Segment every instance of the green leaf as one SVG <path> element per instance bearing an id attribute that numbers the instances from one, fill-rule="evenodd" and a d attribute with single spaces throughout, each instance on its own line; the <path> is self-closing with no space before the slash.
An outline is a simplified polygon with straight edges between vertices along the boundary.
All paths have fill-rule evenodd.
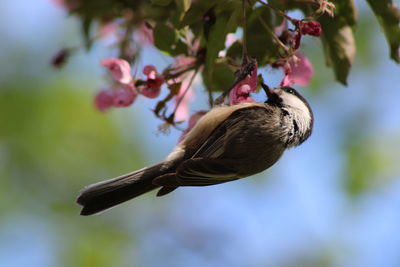
<path id="1" fill-rule="evenodd" d="M 175 48 L 175 44 L 178 40 L 178 36 L 177 31 L 168 26 L 164 23 L 157 23 L 153 31 L 154 43 L 155 46 L 159 49 L 167 53 L 171 54 L 173 53 Z"/>
<path id="2" fill-rule="evenodd" d="M 156 5 L 165 6 L 169 5 L 170 4 L 172 0 L 151 0 L 152 3 Z"/>
<path id="3" fill-rule="evenodd" d="M 86 50 L 89 51 L 93 43 L 93 40 L 90 35 L 90 29 L 92 22 L 93 21 L 91 17 L 83 17 L 81 26 Z"/>
<path id="4" fill-rule="evenodd" d="M 184 3 L 179 3 L 181 4 L 177 4 L 175 8 L 172 10 L 168 20 L 172 23 L 173 27 L 177 29 L 180 29 L 180 23 L 184 15 L 185 9 Z"/>
<path id="5" fill-rule="evenodd" d="M 164 6 L 152 4 L 151 3 L 150 1 L 144 1 L 140 11 L 142 16 L 148 20 L 152 20 L 156 22 L 163 22 L 167 21 L 170 17 L 172 11 L 176 8 L 173 4 L 172 1 L 169 6 Z"/>
<path id="6" fill-rule="evenodd" d="M 400 62 L 400 9 L 394 4 L 392 0 L 367 0 L 371 8 L 375 14 L 379 22 L 382 27 L 390 48 L 390 57 L 399 64 Z"/>
<path id="7" fill-rule="evenodd" d="M 173 56 L 182 55 L 187 55 L 188 53 L 188 47 L 186 43 L 180 40 L 178 40 L 178 42 L 172 46 L 172 51 L 169 53 Z"/>
<path id="8" fill-rule="evenodd" d="M 234 81 L 234 76 L 233 72 L 226 63 L 216 63 L 213 67 L 211 73 L 206 70 L 203 71 L 203 77 L 204 83 L 208 90 L 213 91 L 224 91 L 230 87 L 233 83 Z"/>
<path id="9" fill-rule="evenodd" d="M 181 22 L 180 27 L 181 28 L 185 26 L 190 25 L 197 22 L 201 20 L 205 13 L 217 4 L 218 0 L 208 0 L 204 1 L 198 1 L 193 3 L 185 14 Z"/>
<path id="10" fill-rule="evenodd" d="M 345 0 L 347 1 L 339 0 L 341 1 L 335 0 L 337 1 L 331 1 L 335 4 L 336 10 L 335 14 L 342 17 L 346 20 L 346 24 L 352 26 L 356 25 L 358 15 L 357 12 L 356 6 L 354 0 Z"/>
<path id="11" fill-rule="evenodd" d="M 327 59 L 328 65 L 332 65 L 335 75 L 336 79 L 344 85 L 347 85 L 347 78 L 349 73 L 356 54 L 356 49 L 354 37 L 353 32 L 350 26 L 346 26 L 339 28 L 333 28 L 326 32 L 330 32 L 332 35 L 328 33 L 322 37 L 323 43 L 325 47 L 325 55 Z"/>
<path id="12" fill-rule="evenodd" d="M 208 39 L 206 45 L 207 50 L 206 59 L 206 71 L 210 74 L 212 71 L 215 61 L 218 56 L 218 52 L 224 49 L 225 45 L 225 41 L 227 33 L 228 27 L 227 28 L 228 16 L 220 14 L 216 19 L 216 22 L 210 27 L 210 31 L 208 35 Z"/>
<path id="13" fill-rule="evenodd" d="M 319 21 L 322 27 L 323 33 L 321 37 L 327 65 L 332 66 L 335 74 L 336 79 L 344 85 L 347 85 L 347 80 L 356 52 L 356 48 L 353 30 L 353 26 L 355 25 L 357 13 L 354 4 L 352 0 L 346 1 L 333 1 L 337 7 L 337 11 L 334 18 L 330 18 L 329 16 L 325 15 L 320 18 Z"/>
<path id="14" fill-rule="evenodd" d="M 237 29 L 241 22 L 242 14 L 241 2 L 234 2 L 234 4 L 229 6 L 229 9 L 225 10 L 225 12 L 228 12 L 229 19 L 226 26 L 227 27 L 226 31 L 228 32 L 226 33 L 231 33 L 236 32 Z M 216 9 L 216 16 L 219 16 L 218 10 L 218 6 Z"/>
<path id="15" fill-rule="evenodd" d="M 236 60 L 241 59 L 242 55 L 243 46 L 241 41 L 235 41 L 228 49 L 226 55 L 226 57 L 228 57 L 236 61 Z"/>
<path id="16" fill-rule="evenodd" d="M 270 34 L 260 21 L 261 20 L 267 24 L 270 29 L 273 29 L 272 20 L 271 14 L 269 10 L 264 7 L 259 7 L 249 15 L 248 21 L 247 40 L 247 48 L 249 56 L 255 57 L 259 65 L 260 66 L 264 65 L 269 62 L 269 58 L 274 58 L 278 56 L 278 49 L 276 44 L 274 43 Z"/>

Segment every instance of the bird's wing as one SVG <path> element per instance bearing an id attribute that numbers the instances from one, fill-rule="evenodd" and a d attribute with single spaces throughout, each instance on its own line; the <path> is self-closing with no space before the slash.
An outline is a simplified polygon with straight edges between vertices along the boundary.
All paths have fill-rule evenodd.
<path id="1" fill-rule="evenodd" d="M 229 160 L 219 159 L 197 158 L 187 160 L 180 165 L 175 176 L 176 181 L 179 186 L 202 186 L 218 184 L 238 179 L 238 175 L 237 171 L 233 168 L 233 164 Z"/>
<path id="2" fill-rule="evenodd" d="M 218 126 L 215 129 L 197 151 L 193 154 L 192 158 L 216 158 L 221 156 L 225 150 L 224 147 L 229 139 L 233 137 L 232 135 L 240 135 L 241 133 L 232 129 L 241 129 L 245 126 L 249 119 L 248 115 L 250 110 L 259 109 L 262 107 L 254 106 L 256 107 L 248 107 L 236 110 L 226 119 Z"/>
<path id="3" fill-rule="evenodd" d="M 231 152 L 226 154 L 226 146 L 234 140 L 239 140 L 245 129 L 254 120 L 253 116 L 262 116 L 264 112 L 248 112 L 257 109 L 265 109 L 257 105 L 236 110 L 213 131 L 204 143 L 194 154 L 191 159 L 185 161 L 177 167 L 176 177 L 177 185 L 184 186 L 196 186 L 218 184 L 237 179 L 241 177 L 236 170 L 238 157 Z M 239 128 L 243 131 L 238 131 Z"/>

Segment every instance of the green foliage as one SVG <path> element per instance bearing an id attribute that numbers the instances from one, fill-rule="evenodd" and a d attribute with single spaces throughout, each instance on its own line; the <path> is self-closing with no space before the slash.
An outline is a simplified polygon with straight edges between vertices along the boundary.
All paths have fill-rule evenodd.
<path id="1" fill-rule="evenodd" d="M 196 23 L 200 21 L 202 21 L 203 16 L 213 7 L 217 4 L 218 0 L 211 0 L 209 1 L 195 1 L 185 13 L 180 24 L 181 27 L 188 26 Z"/>
<path id="2" fill-rule="evenodd" d="M 262 20 L 271 29 L 278 25 L 273 25 L 272 15 L 270 10 L 263 7 L 259 7 L 249 14 L 248 19 L 247 42 L 248 53 L 253 57 L 257 59 L 259 66 L 264 66 L 269 63 L 273 62 L 275 59 L 279 58 L 278 49 L 277 45 L 273 42 L 272 37 L 264 27 L 260 21 Z"/>
<path id="3" fill-rule="evenodd" d="M 157 5 L 164 6 L 168 6 L 171 2 L 173 0 L 151 0 L 152 3 Z"/>
<path id="4" fill-rule="evenodd" d="M 157 23 L 154 29 L 153 28 L 154 45 L 160 50 L 166 52 L 170 52 L 170 54 L 173 50 L 174 46 L 178 40 L 178 34 L 176 30 L 168 26 L 164 23 L 160 22 L 162 23 Z"/>
<path id="5" fill-rule="evenodd" d="M 382 27 L 390 48 L 390 55 L 392 59 L 398 63 L 400 63 L 400 10 L 393 2 L 392 0 L 382 0 L 378 1 L 372 0 L 367 0 Z"/>
<path id="6" fill-rule="evenodd" d="M 199 60 L 204 69 L 202 73 L 208 90 L 216 90 L 216 86 L 227 85 L 220 81 L 226 78 L 226 71 L 214 70 L 215 66 L 223 61 L 231 65 L 224 70 L 237 68 L 243 54 L 242 39 L 228 47 L 224 47 L 227 34 L 237 32 L 238 28 L 243 28 L 243 11 L 242 0 L 201 0 L 192 2 L 187 0 L 153 0 L 149 1 L 119 0 L 106 0 L 96 1 L 81 1 L 78 8 L 71 10 L 71 13 L 79 15 L 82 21 L 82 27 L 86 48 L 90 48 L 93 41 L 91 30 L 93 22 L 99 20 L 118 18 L 126 18 L 127 10 L 134 16 L 121 26 L 129 28 L 129 24 L 139 25 L 145 21 L 150 22 L 154 27 L 154 44 L 156 48 L 170 56 L 196 56 L 188 50 L 195 45 L 204 52 Z M 274 37 L 272 33 L 276 27 L 282 24 L 283 20 L 282 13 L 294 10 L 299 10 L 304 13 L 304 17 L 318 20 L 322 25 L 323 32 L 321 39 L 327 65 L 332 67 L 336 80 L 345 85 L 356 54 L 356 40 L 354 35 L 358 18 L 355 0 L 335 0 L 329 1 L 337 7 L 333 18 L 325 14 L 317 13 L 319 2 L 300 1 L 292 0 L 287 1 L 271 0 L 263 3 L 268 3 L 272 9 L 255 1 L 246 1 L 247 25 L 246 33 L 247 51 L 250 56 L 256 58 L 260 67 L 280 61 L 286 61 L 291 56 L 275 41 L 279 36 Z M 391 0 L 375 1 L 367 0 L 381 25 L 390 47 L 390 55 L 396 62 L 400 62 L 399 52 L 400 42 L 400 12 Z M 218 57 L 219 51 L 227 49 L 227 60 Z M 287 24 L 295 31 L 294 25 Z M 217 90 L 224 90 L 227 88 L 219 88 Z M 233 70 L 231 74 L 233 80 Z"/>
<path id="7" fill-rule="evenodd" d="M 220 91 L 225 89 L 232 85 L 234 81 L 234 76 L 232 75 L 232 71 L 228 64 L 224 63 L 216 63 L 213 68 L 211 72 L 203 72 L 204 81 L 205 85 L 209 90 L 216 91 Z"/>
<path id="8" fill-rule="evenodd" d="M 349 0 L 350 1 L 334 1 L 337 11 L 334 18 L 331 18 L 327 16 L 322 16 L 319 20 L 322 26 L 323 32 L 322 41 L 327 65 L 332 66 L 337 80 L 347 86 L 347 79 L 356 54 L 356 46 L 354 36 L 354 27 L 356 19 L 356 10 L 353 1 Z"/>

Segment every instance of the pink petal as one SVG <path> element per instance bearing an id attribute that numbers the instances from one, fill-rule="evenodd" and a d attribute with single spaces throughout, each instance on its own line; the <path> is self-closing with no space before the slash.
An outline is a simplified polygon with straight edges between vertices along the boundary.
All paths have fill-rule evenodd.
<path id="1" fill-rule="evenodd" d="M 95 105 L 97 108 L 99 110 L 103 112 L 107 110 L 113 106 L 114 96 L 114 91 L 110 90 L 102 90 L 98 92 L 95 98 Z"/>
<path id="2" fill-rule="evenodd" d="M 253 100 L 250 96 L 251 88 L 249 84 L 244 84 L 239 87 L 234 87 L 236 88 L 232 89 L 229 95 L 230 103 L 232 105 L 240 104 L 241 103 L 254 102 L 254 98 Z"/>
<path id="3" fill-rule="evenodd" d="M 302 53 L 298 52 L 296 52 L 295 56 L 299 59 L 296 63 L 293 61 L 289 61 L 290 66 L 290 70 L 284 68 L 285 76 L 281 82 L 280 86 L 289 86 L 295 84 L 302 86 L 305 86 L 309 84 L 313 75 L 313 67 L 310 61 Z"/>
<path id="4" fill-rule="evenodd" d="M 290 75 L 285 75 L 283 79 L 280 84 L 280 87 L 289 86 L 293 85 L 294 83 L 292 79 L 291 80 Z"/>
<path id="5" fill-rule="evenodd" d="M 316 21 L 312 21 L 306 22 L 302 21 L 299 23 L 299 27 L 302 34 L 304 35 L 306 34 L 318 37 L 321 35 L 322 31 L 322 29 L 320 23 Z"/>
<path id="6" fill-rule="evenodd" d="M 249 94 L 252 90 L 251 91 L 251 86 L 248 84 L 243 84 L 242 86 L 238 88 L 237 93 L 240 94 Z"/>
<path id="7" fill-rule="evenodd" d="M 313 75 L 313 67 L 311 63 L 308 58 L 303 55 L 302 53 L 298 52 L 295 55 L 301 60 L 295 64 L 291 62 L 291 66 L 292 70 L 290 77 L 296 85 L 305 86 L 309 84 Z"/>
<path id="8" fill-rule="evenodd" d="M 124 107 L 129 106 L 133 103 L 137 96 L 137 92 L 135 88 L 132 86 L 128 85 L 119 87 L 114 93 L 113 106 L 118 107 Z"/>
<path id="9" fill-rule="evenodd" d="M 149 98 L 155 98 L 159 96 L 161 91 L 160 88 L 161 87 L 149 87 L 148 85 L 144 85 L 141 89 L 140 93 L 145 96 Z"/>
<path id="10" fill-rule="evenodd" d="M 258 66 L 256 65 L 255 67 L 247 77 L 241 81 L 231 90 L 229 96 L 231 106 L 232 105 L 233 105 L 245 102 L 254 102 L 254 100 L 249 96 L 250 92 L 254 92 L 257 87 L 257 72 Z"/>
<path id="11" fill-rule="evenodd" d="M 109 58 L 102 60 L 100 63 L 111 71 L 113 78 L 117 81 L 123 84 L 127 84 L 131 82 L 132 80 L 131 72 L 131 68 L 129 64 L 126 60 L 115 58 Z"/>
<path id="12" fill-rule="evenodd" d="M 157 73 L 156 68 L 152 65 L 147 65 L 143 68 L 143 72 L 147 77 L 146 85 L 142 87 L 142 89 L 141 93 L 145 96 L 150 97 L 148 98 L 153 98 L 157 97 L 160 93 L 160 88 L 164 82 L 164 80 L 163 76 Z"/>
<path id="13" fill-rule="evenodd" d="M 143 69 L 143 74 L 147 75 L 146 76 L 150 75 L 151 72 L 156 72 L 156 68 L 152 65 L 146 65 Z"/>

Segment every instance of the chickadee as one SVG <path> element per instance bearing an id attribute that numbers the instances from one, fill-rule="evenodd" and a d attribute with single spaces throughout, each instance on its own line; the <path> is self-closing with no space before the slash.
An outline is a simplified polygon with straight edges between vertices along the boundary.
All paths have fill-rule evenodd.
<path id="1" fill-rule="evenodd" d="M 205 186 L 223 183 L 246 177 L 260 172 L 268 168 L 278 161 L 285 149 L 300 145 L 311 135 L 313 124 L 313 113 L 308 103 L 294 88 L 286 87 L 271 89 L 263 83 L 262 86 L 267 93 L 268 99 L 265 103 L 243 103 L 238 105 L 215 107 L 203 116 L 186 136 L 168 156 L 163 162 L 108 180 L 94 184 L 84 188 L 77 199 L 77 203 L 83 206 L 81 215 L 91 215 L 107 209 L 157 188 L 159 188 L 157 196 L 161 196 L 167 194 L 181 186 Z"/>

